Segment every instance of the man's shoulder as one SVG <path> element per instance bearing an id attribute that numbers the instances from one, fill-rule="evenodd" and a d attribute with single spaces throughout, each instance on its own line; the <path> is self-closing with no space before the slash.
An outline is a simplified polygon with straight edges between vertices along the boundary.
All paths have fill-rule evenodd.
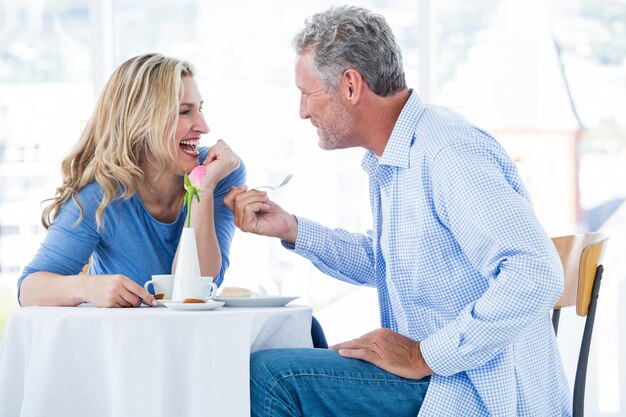
<path id="1" fill-rule="evenodd" d="M 482 147 L 499 146 L 496 140 L 486 131 L 476 126 L 455 110 L 445 107 L 433 105 L 427 105 L 422 118 L 416 129 L 415 136 L 416 142 L 421 149 L 427 154 L 438 155 L 443 148 L 461 148 L 477 146 Z"/>
<path id="2" fill-rule="evenodd" d="M 434 105 L 427 105 L 419 127 L 418 128 L 435 135 L 444 137 L 473 134 L 476 127 L 471 123 L 462 115 L 453 109 L 446 107 Z"/>

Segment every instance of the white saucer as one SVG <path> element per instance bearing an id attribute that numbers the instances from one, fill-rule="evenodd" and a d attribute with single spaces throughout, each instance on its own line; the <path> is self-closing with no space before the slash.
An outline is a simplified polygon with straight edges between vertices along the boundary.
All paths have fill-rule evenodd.
<path id="1" fill-rule="evenodd" d="M 169 301 L 163 302 L 166 307 L 178 310 L 192 311 L 211 310 L 219 308 L 223 306 L 225 302 L 216 301 L 212 300 L 208 300 L 204 303 L 186 303 Z"/>
<path id="2" fill-rule="evenodd" d="M 165 303 L 170 302 L 170 300 L 157 299 L 158 307 L 164 307 L 165 305 Z M 144 301 L 142 299 L 142 305 L 148 306 L 152 307 Z"/>
<path id="3" fill-rule="evenodd" d="M 300 297 L 296 296 L 284 296 L 262 295 L 258 295 L 250 298 L 230 298 L 217 296 L 213 300 L 224 302 L 227 307 L 245 307 L 249 308 L 268 307 L 282 307 Z"/>

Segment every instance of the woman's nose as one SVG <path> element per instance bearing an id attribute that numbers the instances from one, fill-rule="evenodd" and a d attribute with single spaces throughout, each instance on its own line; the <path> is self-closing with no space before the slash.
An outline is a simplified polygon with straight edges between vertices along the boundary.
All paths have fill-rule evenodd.
<path id="1" fill-rule="evenodd" d="M 208 134 L 210 130 L 203 115 L 199 113 L 198 119 L 194 125 L 196 131 L 198 131 L 202 133 L 203 134 Z"/>

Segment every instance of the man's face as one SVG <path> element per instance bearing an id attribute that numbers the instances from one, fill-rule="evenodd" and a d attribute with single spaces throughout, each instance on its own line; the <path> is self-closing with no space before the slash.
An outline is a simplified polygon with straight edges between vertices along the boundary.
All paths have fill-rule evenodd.
<path id="1" fill-rule="evenodd" d="M 305 52 L 296 56 L 295 75 L 296 85 L 301 92 L 300 107 L 300 117 L 304 119 L 310 119 L 312 124 L 316 127 L 319 139 L 319 145 L 322 149 L 329 150 L 345 148 L 352 146 L 349 141 L 352 128 L 352 121 L 349 111 L 341 101 L 338 91 L 327 91 L 324 85 L 313 73 L 313 52 Z"/>

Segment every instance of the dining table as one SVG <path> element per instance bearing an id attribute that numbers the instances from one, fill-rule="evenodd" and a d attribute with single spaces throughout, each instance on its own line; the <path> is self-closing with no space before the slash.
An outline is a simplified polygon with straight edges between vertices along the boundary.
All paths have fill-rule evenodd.
<path id="1" fill-rule="evenodd" d="M 98 308 L 88 304 L 75 307 L 24 307 L 14 309 L 9 316 L 0 345 L 0 416 L 23 417 L 101 417 L 128 416 L 235 417 L 250 415 L 249 383 L 249 362 L 251 353 L 262 349 L 312 347 L 310 331 L 312 308 L 307 306 L 289 305 L 283 307 L 249 308 L 223 307 L 212 310 L 174 310 L 166 307 Z"/>

